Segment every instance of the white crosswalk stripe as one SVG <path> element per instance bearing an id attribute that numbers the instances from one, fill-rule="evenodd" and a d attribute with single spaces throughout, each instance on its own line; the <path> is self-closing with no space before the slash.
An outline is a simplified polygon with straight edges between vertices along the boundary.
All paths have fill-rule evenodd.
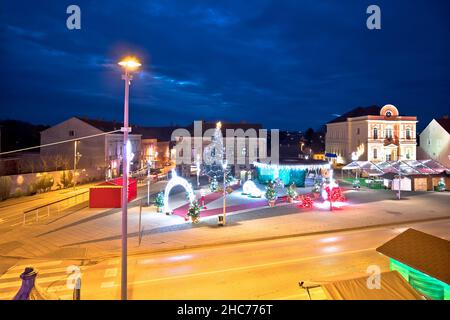
<path id="1" fill-rule="evenodd" d="M 13 267 L 0 277 L 0 300 L 8 300 L 12 299 L 19 289 L 22 283 L 20 276 L 26 267 L 33 267 L 39 273 L 36 279 L 36 283 L 45 291 L 54 293 L 61 298 L 61 296 L 72 298 L 72 290 L 67 287 L 66 283 L 68 275 L 67 270 L 70 264 L 62 265 L 63 260 L 57 260 L 55 261 L 41 261 L 25 263 L 21 262 L 21 264 Z"/>

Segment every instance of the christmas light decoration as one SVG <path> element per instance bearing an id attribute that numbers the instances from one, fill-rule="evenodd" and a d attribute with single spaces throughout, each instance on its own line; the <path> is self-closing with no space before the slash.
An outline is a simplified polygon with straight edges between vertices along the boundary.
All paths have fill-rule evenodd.
<path id="1" fill-rule="evenodd" d="M 165 213 L 171 213 L 171 210 L 169 206 L 169 195 L 172 188 L 178 185 L 182 186 L 186 191 L 190 204 L 192 204 L 195 199 L 195 197 L 192 186 L 191 185 L 187 180 L 183 178 L 178 176 L 175 170 L 172 170 L 172 177 L 168 182 L 165 188 L 164 195 L 164 209 L 163 209 Z"/>
<path id="2" fill-rule="evenodd" d="M 300 198 L 300 205 L 297 206 L 300 208 L 311 209 L 313 206 L 313 201 L 309 195 L 302 195 Z"/>
<path id="3" fill-rule="evenodd" d="M 215 177 L 219 177 L 223 176 L 223 171 L 224 149 L 223 138 L 221 130 L 221 122 L 217 122 L 215 130 L 211 139 L 211 143 L 205 147 L 204 152 L 204 160 L 203 171 L 209 178 Z"/>
<path id="4" fill-rule="evenodd" d="M 249 180 L 245 182 L 243 186 L 243 194 L 248 195 L 252 197 L 257 198 L 261 197 L 263 193 L 262 192 L 255 184 L 253 181 Z"/>

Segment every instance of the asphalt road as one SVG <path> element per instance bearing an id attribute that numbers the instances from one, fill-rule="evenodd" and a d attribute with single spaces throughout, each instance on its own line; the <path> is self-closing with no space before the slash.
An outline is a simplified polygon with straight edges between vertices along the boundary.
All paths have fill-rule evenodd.
<path id="1" fill-rule="evenodd" d="M 388 259 L 374 249 L 409 227 L 381 228 L 358 231 L 311 236 L 189 250 L 182 250 L 159 254 L 146 254 L 129 257 L 129 299 L 308 299 L 306 293 L 298 287 L 298 281 L 322 281 L 349 278 L 366 274 L 367 266 L 378 265 L 382 271 L 389 269 Z M 83 299 L 120 299 L 120 259 L 112 258 L 93 265 L 81 266 Z M 76 262 L 60 261 L 30 262 L 26 265 L 37 263 L 37 267 L 40 272 L 37 283 L 50 292 L 56 293 L 64 299 L 71 299 L 71 291 L 66 285 L 68 265 Z M 5 299 L 11 298 L 20 283 L 18 277 L 25 264 L 13 268 L 0 278 L 0 298 Z M 422 223 L 410 226 L 419 230 L 449 239 L 450 235 L 450 219 L 445 221 Z M 322 291 L 314 289 L 312 293 L 314 299 L 324 299 Z"/>

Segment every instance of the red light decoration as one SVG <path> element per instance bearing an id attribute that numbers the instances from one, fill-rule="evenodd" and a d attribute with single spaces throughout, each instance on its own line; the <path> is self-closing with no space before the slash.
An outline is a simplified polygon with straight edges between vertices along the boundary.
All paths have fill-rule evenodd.
<path id="1" fill-rule="evenodd" d="M 326 194 L 327 194 L 327 198 L 324 200 L 329 200 L 330 198 L 332 202 L 346 202 L 346 199 L 342 194 L 341 188 L 337 186 L 333 186 L 330 190 L 330 186 L 328 184 L 325 188 Z"/>
<path id="2" fill-rule="evenodd" d="M 301 208 L 310 209 L 313 207 L 313 201 L 309 195 L 303 195 L 298 197 L 301 202 L 299 206 L 297 207 Z"/>

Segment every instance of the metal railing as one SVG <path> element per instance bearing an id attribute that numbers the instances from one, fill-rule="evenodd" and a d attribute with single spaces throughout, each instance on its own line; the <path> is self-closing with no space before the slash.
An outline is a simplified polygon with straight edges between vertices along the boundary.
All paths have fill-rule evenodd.
<path id="1" fill-rule="evenodd" d="M 82 203 L 86 201 L 86 207 L 89 196 L 89 191 L 84 191 L 71 196 L 48 203 L 29 209 L 23 211 L 23 220 L 22 224 L 25 225 L 29 222 L 38 222 L 38 221 L 49 217 L 53 214 L 58 214 L 64 210 Z"/>

